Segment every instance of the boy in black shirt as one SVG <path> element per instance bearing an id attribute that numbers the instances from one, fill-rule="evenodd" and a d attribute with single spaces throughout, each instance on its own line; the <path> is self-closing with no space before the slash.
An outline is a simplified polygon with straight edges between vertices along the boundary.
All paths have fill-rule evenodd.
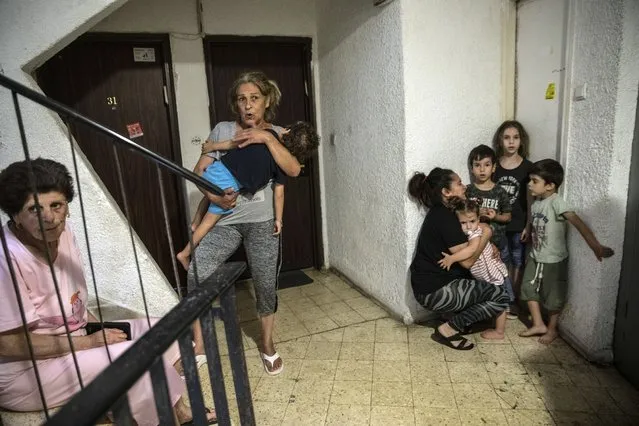
<path id="1" fill-rule="evenodd" d="M 231 150 L 218 161 L 210 157 L 202 157 L 208 164 L 199 164 L 204 171 L 202 177 L 224 190 L 230 188 L 237 192 L 241 191 L 254 193 L 272 180 L 278 185 L 284 185 L 286 181 L 286 176 L 276 163 L 266 146 L 261 144 L 254 144 L 244 148 Z M 319 142 L 319 137 L 310 124 L 303 122 L 298 122 L 288 127 L 282 134 L 281 139 L 284 146 L 301 162 L 317 149 Z M 212 230 L 223 214 L 230 214 L 233 210 L 226 210 L 214 204 L 209 204 L 208 210 L 193 232 L 193 249 L 197 246 L 207 233 Z M 284 201 L 283 196 L 275 198 L 275 234 L 280 234 Z M 191 253 L 191 247 L 189 243 L 176 257 L 187 271 Z M 277 133 L 271 129 L 266 129 L 278 139 Z"/>

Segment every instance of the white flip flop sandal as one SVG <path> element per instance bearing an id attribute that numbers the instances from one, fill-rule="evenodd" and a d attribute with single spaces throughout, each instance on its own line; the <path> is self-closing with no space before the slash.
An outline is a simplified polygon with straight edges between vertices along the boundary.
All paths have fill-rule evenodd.
<path id="1" fill-rule="evenodd" d="M 271 368 L 277 359 L 282 359 L 277 352 L 270 356 L 264 353 L 260 352 L 260 356 L 261 356 L 264 368 L 267 374 L 271 376 L 275 376 L 280 374 L 283 371 L 284 367 L 283 363 L 278 369 L 272 371 L 268 369 L 267 362 L 270 363 Z"/>

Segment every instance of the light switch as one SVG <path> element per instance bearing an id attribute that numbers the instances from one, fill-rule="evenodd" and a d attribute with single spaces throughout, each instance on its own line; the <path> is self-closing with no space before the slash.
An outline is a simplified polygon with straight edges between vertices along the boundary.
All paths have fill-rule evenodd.
<path id="1" fill-rule="evenodd" d="M 588 84 L 585 83 L 578 85 L 575 87 L 574 94 L 574 100 L 577 101 L 585 100 L 587 95 L 587 85 Z"/>

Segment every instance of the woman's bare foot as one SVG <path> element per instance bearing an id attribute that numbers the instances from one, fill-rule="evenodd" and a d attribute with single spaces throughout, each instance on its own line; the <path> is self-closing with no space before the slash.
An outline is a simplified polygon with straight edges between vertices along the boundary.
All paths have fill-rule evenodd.
<path id="1" fill-rule="evenodd" d="M 548 331 L 547 327 L 544 325 L 540 326 L 534 326 L 527 329 L 519 333 L 519 337 L 524 337 L 541 336 L 547 333 Z"/>
<path id="2" fill-rule="evenodd" d="M 176 255 L 177 259 L 186 271 L 188 271 L 189 267 L 190 259 L 190 255 L 184 250 L 180 252 Z"/>
<path id="3" fill-rule="evenodd" d="M 268 362 L 268 365 L 266 365 L 267 369 L 271 372 L 277 371 L 277 370 L 281 368 L 283 362 L 281 357 L 279 357 L 274 360 L 272 364 L 270 362 L 266 361 L 263 360 L 264 363 Z M 276 352 L 275 348 L 273 343 L 271 342 L 270 344 L 266 345 L 264 345 L 264 354 L 269 356 L 273 356 Z"/>
<path id="4" fill-rule="evenodd" d="M 550 344 L 558 337 L 558 333 L 557 330 L 549 329 L 547 329 L 549 330 L 538 339 L 539 343 L 545 344 L 546 345 Z"/>
<path id="5" fill-rule="evenodd" d="M 174 407 L 174 411 L 178 421 L 178 424 L 182 425 L 193 420 L 191 408 L 184 403 L 183 398 L 180 398 Z M 206 417 L 208 421 L 215 420 L 217 419 L 216 415 L 215 410 L 207 408 L 207 412 Z"/>
<path id="6" fill-rule="evenodd" d="M 487 340 L 503 340 L 505 335 L 504 332 L 501 332 L 494 329 L 489 329 L 480 333 L 480 337 Z"/>

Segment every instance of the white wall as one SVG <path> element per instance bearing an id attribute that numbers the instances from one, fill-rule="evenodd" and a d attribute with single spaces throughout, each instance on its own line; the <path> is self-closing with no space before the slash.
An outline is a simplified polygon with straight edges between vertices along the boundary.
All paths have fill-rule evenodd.
<path id="1" fill-rule="evenodd" d="M 329 263 L 399 316 L 405 316 L 406 246 L 402 236 L 405 222 L 403 208 L 405 194 L 404 163 L 404 105 L 401 33 L 401 2 L 394 2 L 384 8 L 374 8 L 369 0 L 354 0 L 347 2 L 336 0 L 321 0 L 317 2 L 319 55 L 324 167 L 326 205 L 327 232 L 330 251 Z"/>
<path id="2" fill-rule="evenodd" d="M 401 188 L 406 219 L 405 232 L 404 238 L 407 249 L 402 260 L 404 268 L 412 261 L 416 239 L 423 219 L 423 212 L 404 196 L 406 183 L 415 171 L 429 172 L 435 166 L 453 169 L 468 183 L 467 155 L 474 146 L 482 143 L 490 145 L 493 132 L 501 122 L 502 80 L 502 0 L 477 1 L 473 0 L 445 1 L 402 0 L 403 18 L 405 101 L 406 139 L 404 176 Z M 406 301 L 414 316 L 421 314 L 410 294 Z"/>
<path id="3" fill-rule="evenodd" d="M 618 254 L 598 264 L 593 254 L 576 231 L 570 230 L 569 249 L 571 254 L 569 300 L 561 320 L 562 333 L 592 360 L 610 361 L 622 253 L 629 173 L 639 79 L 639 3 L 635 0 L 612 0 L 607 2 L 589 1 L 573 1 L 569 39 L 572 44 L 572 65 L 569 71 L 573 87 L 584 83 L 588 84 L 588 98 L 583 101 L 570 101 L 566 148 L 566 176 L 564 192 L 566 199 L 574 205 L 578 213 L 591 227 L 600 241 L 612 247 Z"/>
<path id="4" fill-rule="evenodd" d="M 58 1 L 35 0 L 28 2 L 10 1 L 0 2 L 0 65 L 5 75 L 38 91 L 38 85 L 29 75 L 34 69 L 113 10 L 122 5 L 123 1 L 104 0 Z M 99 292 L 102 302 L 119 305 L 139 314 L 144 312 L 138 281 L 130 277 L 137 277 L 128 229 L 123 216 L 87 161 L 80 155 L 79 162 L 79 174 L 86 212 L 89 237 Z M 22 111 L 31 157 L 41 156 L 54 159 L 63 163 L 73 171 L 71 154 L 67 136 L 58 117 L 43 108 L 25 100 L 21 101 Z M 141 243 L 136 239 L 142 273 L 151 315 L 162 316 L 177 302 L 177 297 L 155 263 Z M 5 90 L 0 90 L 0 169 L 11 163 L 24 159 L 10 94 Z M 77 199 L 71 205 L 73 226 L 81 246 L 85 247 L 85 263 L 88 271 L 84 233 L 81 224 L 80 204 Z M 93 295 L 93 286 L 89 282 L 89 292 Z M 87 278 L 91 281 L 91 275 L 87 272 Z"/>

